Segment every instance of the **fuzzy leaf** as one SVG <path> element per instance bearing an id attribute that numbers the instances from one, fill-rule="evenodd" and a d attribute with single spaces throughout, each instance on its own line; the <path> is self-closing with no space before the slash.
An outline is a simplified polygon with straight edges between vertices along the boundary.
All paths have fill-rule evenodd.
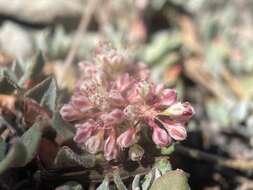
<path id="1" fill-rule="evenodd" d="M 25 73 L 24 74 L 22 77 L 21 81 L 22 85 L 26 80 L 35 79 L 41 72 L 45 64 L 45 62 L 43 56 L 41 52 L 39 52 L 34 58 L 34 59 L 26 63 L 26 68 L 24 69 Z"/>
<path id="2" fill-rule="evenodd" d="M 109 187 L 109 179 L 106 175 L 103 181 L 96 190 L 110 190 Z"/>
<path id="3" fill-rule="evenodd" d="M 144 181 L 142 185 L 142 190 L 148 190 L 152 184 L 154 180 L 155 176 L 155 169 L 153 169 L 145 176 Z"/>
<path id="4" fill-rule="evenodd" d="M 33 99 L 40 103 L 42 107 L 43 107 L 49 111 L 51 112 L 55 111 L 56 107 L 57 98 L 57 94 L 58 88 L 56 82 L 54 78 L 49 77 L 28 91 L 25 95 L 25 96 Z"/>
<path id="5" fill-rule="evenodd" d="M 27 155 L 26 159 L 26 163 L 30 162 L 35 156 L 37 152 L 38 148 L 42 135 L 42 122 L 37 122 L 30 128 L 25 132 L 21 138 L 21 141 L 24 145 L 26 149 Z"/>
<path id="6" fill-rule="evenodd" d="M 83 190 L 82 185 L 74 181 L 69 181 L 71 182 L 67 182 L 67 183 L 56 188 L 55 190 Z"/>
<path id="7" fill-rule="evenodd" d="M 186 174 L 181 170 L 178 169 L 173 171 L 168 172 L 157 179 L 152 185 L 150 189 L 151 190 L 185 190 L 189 190 L 190 188 L 188 184 L 188 180 Z"/>
<path id="8" fill-rule="evenodd" d="M 72 151 L 69 147 L 65 146 L 63 146 L 58 152 L 55 159 L 55 163 L 58 167 L 75 166 L 82 166 L 86 168 L 89 168 L 94 166 L 95 164 L 95 156 L 90 154 L 87 154 L 79 155 Z"/>
<path id="9" fill-rule="evenodd" d="M 24 70 L 21 62 L 19 61 L 15 61 L 12 65 L 11 71 L 13 72 L 16 78 L 16 80 L 20 79 L 24 73 Z"/>
<path id="10" fill-rule="evenodd" d="M 72 126 L 64 121 L 61 116 L 59 112 L 60 111 L 55 111 L 57 112 L 54 112 L 52 121 L 52 126 L 56 131 L 64 140 L 64 141 L 66 140 L 73 139 L 74 135 L 74 130 Z"/>
<path id="11" fill-rule="evenodd" d="M 153 65 L 158 63 L 170 53 L 175 50 L 176 50 L 181 47 L 182 43 L 181 40 L 180 35 L 179 35 L 175 33 L 170 33 L 166 31 L 162 31 L 164 32 L 160 32 L 153 36 L 151 42 L 144 51 L 143 56 L 144 57 L 146 62 L 149 64 Z"/>
<path id="12" fill-rule="evenodd" d="M 162 175 L 171 170 L 172 168 L 170 163 L 168 159 L 169 158 L 162 158 L 158 160 L 157 160 L 155 164 L 155 168 L 156 168 L 160 171 Z"/>
<path id="13" fill-rule="evenodd" d="M 6 142 L 2 139 L 0 139 L 0 161 L 4 159 L 7 147 L 7 146 Z"/>
<path id="14" fill-rule="evenodd" d="M 1 174 L 11 167 L 24 166 L 26 162 L 26 158 L 27 154 L 26 149 L 22 142 L 19 141 L 15 143 L 11 148 L 4 159 L 0 162 L 0 174 Z"/>
<path id="15" fill-rule="evenodd" d="M 12 78 L 10 74 L 7 70 L 3 69 L 2 71 L 1 69 L 0 80 L 0 92 L 3 94 L 11 94 L 15 89 L 19 89 L 19 87 Z"/>
<path id="16" fill-rule="evenodd" d="M 175 148 L 175 145 L 173 144 L 167 147 L 162 147 L 161 149 L 161 153 L 164 155 L 169 155 L 174 152 Z"/>
<path id="17" fill-rule="evenodd" d="M 115 183 L 118 190 L 127 190 L 127 189 L 122 180 L 119 174 L 119 172 L 120 171 L 116 170 L 113 172 L 113 176 L 114 182 Z"/>
<path id="18" fill-rule="evenodd" d="M 132 190 L 140 190 L 140 175 L 136 175 L 133 180 L 132 185 Z"/>

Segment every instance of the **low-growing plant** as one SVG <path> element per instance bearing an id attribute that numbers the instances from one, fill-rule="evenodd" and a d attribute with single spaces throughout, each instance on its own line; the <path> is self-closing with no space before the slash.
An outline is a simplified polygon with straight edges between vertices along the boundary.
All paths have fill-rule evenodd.
<path id="1" fill-rule="evenodd" d="M 158 189 L 183 190 L 189 189 L 186 174 L 180 170 L 172 170 L 168 155 L 171 151 L 175 142 L 182 141 L 187 137 L 186 124 L 195 112 L 190 103 L 178 100 L 176 90 L 167 88 L 163 84 L 154 84 L 150 78 L 150 72 L 146 65 L 129 56 L 126 50 L 118 50 L 105 43 L 96 48 L 92 60 L 79 63 L 80 74 L 69 101 L 63 105 L 61 97 L 67 96 L 63 89 L 58 89 L 56 80 L 51 77 L 41 80 L 44 76 L 42 71 L 44 63 L 43 56 L 39 54 L 36 60 L 26 63 L 25 67 L 21 62 L 16 62 L 11 69 L 3 69 L 0 85 L 1 92 L 0 103 L 1 123 L 0 160 L 0 174 L 4 177 L 16 177 L 10 172 L 16 167 L 27 172 L 26 165 L 35 165 L 28 172 L 31 178 L 20 182 L 21 184 L 29 181 L 37 184 L 42 184 L 46 187 L 55 188 L 55 184 L 66 183 L 56 189 L 81 189 L 88 185 L 97 187 L 97 190 L 117 189 L 150 190 Z M 123 181 L 133 179 L 131 184 L 128 188 Z"/>

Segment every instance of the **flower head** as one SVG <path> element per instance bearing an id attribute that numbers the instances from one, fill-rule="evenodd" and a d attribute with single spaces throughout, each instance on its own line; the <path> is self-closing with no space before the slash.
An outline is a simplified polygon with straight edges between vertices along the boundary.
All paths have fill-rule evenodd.
<path id="1" fill-rule="evenodd" d="M 72 123 L 76 129 L 74 140 L 80 147 L 93 154 L 100 152 L 104 152 L 104 157 L 108 160 L 116 159 L 121 150 L 135 146 L 139 138 L 139 132 L 145 124 L 149 126 L 152 132 L 152 138 L 155 144 L 161 147 L 170 145 L 173 139 L 179 141 L 185 139 L 187 135 L 186 131 L 185 124 L 194 114 L 194 110 L 188 102 L 182 103 L 177 100 L 177 95 L 175 90 L 166 88 L 161 84 L 156 85 L 149 80 L 149 71 L 145 64 L 137 64 L 127 56 L 126 52 L 121 52 L 106 45 L 102 45 L 96 50 L 93 62 L 83 62 L 79 64 L 81 73 L 81 77 L 77 82 L 74 92 L 68 104 L 63 105 L 60 111 L 62 118 L 66 121 Z"/>

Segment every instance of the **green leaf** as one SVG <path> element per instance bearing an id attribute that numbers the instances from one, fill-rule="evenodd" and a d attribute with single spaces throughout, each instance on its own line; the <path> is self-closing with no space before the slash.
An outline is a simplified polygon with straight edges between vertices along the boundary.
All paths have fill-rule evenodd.
<path id="1" fill-rule="evenodd" d="M 85 154 L 79 155 L 72 151 L 69 147 L 65 146 L 63 146 L 58 152 L 55 159 L 55 165 L 57 165 L 59 167 L 63 167 L 70 166 L 68 167 L 75 166 L 82 166 L 86 168 L 90 168 L 94 166 L 96 160 L 95 155 L 89 154 Z"/>
<path id="2" fill-rule="evenodd" d="M 4 159 L 7 147 L 7 146 L 6 142 L 2 139 L 0 137 L 0 161 L 2 161 Z"/>
<path id="3" fill-rule="evenodd" d="M 161 158 L 157 160 L 156 160 L 155 164 L 155 168 L 156 168 L 160 171 L 162 175 L 171 170 L 172 170 L 171 164 L 170 163 L 168 159 L 169 158 Z"/>
<path id="4" fill-rule="evenodd" d="M 40 103 L 40 105 L 50 112 L 54 112 L 56 108 L 57 101 L 57 97 L 58 89 L 56 81 L 54 78 L 49 77 L 28 91 L 25 95 L 25 96 L 33 99 Z"/>
<path id="5" fill-rule="evenodd" d="M 59 135 L 61 135 L 64 139 L 65 140 L 73 139 L 74 135 L 74 130 L 72 126 L 68 123 L 65 122 L 62 118 L 59 112 L 60 111 L 56 111 L 55 113 L 54 111 L 52 122 L 52 126 L 56 131 Z"/>
<path id="6" fill-rule="evenodd" d="M 40 75 L 45 64 L 45 62 L 43 56 L 41 52 L 38 52 L 36 56 L 35 56 L 33 60 L 27 61 L 25 65 L 26 66 L 24 70 L 25 72 L 23 76 L 22 75 L 21 84 L 22 84 L 27 80 L 34 79 L 39 75 Z"/>
<path id="7" fill-rule="evenodd" d="M 109 180 L 108 176 L 105 176 L 104 180 L 103 181 L 96 190 L 110 190 L 109 187 Z"/>
<path id="8" fill-rule="evenodd" d="M 37 152 L 38 147 L 42 136 L 42 121 L 35 123 L 34 125 L 25 132 L 21 138 L 21 141 L 24 145 L 26 149 L 27 155 L 26 159 L 26 163 L 30 162 L 35 156 Z"/>
<path id="9" fill-rule="evenodd" d="M 11 167 L 24 166 L 26 162 L 26 158 L 27 154 L 26 149 L 22 142 L 18 141 L 10 148 L 10 149 L 6 156 L 0 163 L 0 174 L 1 174 Z"/>
<path id="10" fill-rule="evenodd" d="M 140 175 L 136 175 L 133 180 L 132 185 L 132 190 L 140 190 Z"/>
<path id="11" fill-rule="evenodd" d="M 116 170 L 113 172 L 113 176 L 114 182 L 118 190 L 127 190 L 127 189 L 122 180 L 119 173 L 119 170 Z"/>
<path id="12" fill-rule="evenodd" d="M 7 70 L 3 69 L 2 68 L 0 75 L 0 92 L 3 94 L 11 94 L 14 90 L 19 89 L 19 87 L 12 78 L 10 73 Z"/>
<path id="13" fill-rule="evenodd" d="M 173 144 L 167 147 L 162 147 L 161 150 L 161 154 L 165 155 L 169 155 L 175 151 L 175 145 Z"/>
<path id="14" fill-rule="evenodd" d="M 161 60 L 165 58 L 171 52 L 181 47 L 182 43 L 180 35 L 177 34 L 179 33 L 170 33 L 167 31 L 162 31 L 164 32 L 160 32 L 153 36 L 152 39 L 151 43 L 149 44 L 148 45 L 144 52 L 142 57 L 144 57 L 146 63 L 153 65 L 156 64 L 160 63 Z"/>
<path id="15" fill-rule="evenodd" d="M 56 190 L 83 190 L 82 185 L 74 181 L 72 181 L 65 183 L 65 184 L 60 186 L 55 189 Z"/>
<path id="16" fill-rule="evenodd" d="M 142 185 L 142 190 L 148 190 L 152 184 L 155 178 L 155 169 L 154 168 L 152 169 L 151 170 L 144 178 L 144 181 Z"/>
<path id="17" fill-rule="evenodd" d="M 189 190 L 190 188 L 188 184 L 188 180 L 186 174 L 181 170 L 178 169 L 173 171 L 168 172 L 157 179 L 152 185 L 150 189 L 151 190 L 185 190 Z"/>
<path id="18" fill-rule="evenodd" d="M 12 65 L 11 71 L 12 71 L 15 76 L 16 80 L 20 79 L 24 73 L 24 70 L 21 62 L 19 61 L 15 61 Z"/>

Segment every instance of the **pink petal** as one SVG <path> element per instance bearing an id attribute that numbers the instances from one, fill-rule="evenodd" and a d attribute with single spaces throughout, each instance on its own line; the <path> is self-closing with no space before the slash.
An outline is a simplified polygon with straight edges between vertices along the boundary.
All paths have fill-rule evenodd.
<path id="1" fill-rule="evenodd" d="M 121 148 L 125 148 L 129 147 L 135 143 L 137 139 L 136 140 L 136 135 L 137 131 L 136 128 L 129 128 L 129 129 L 120 135 L 117 139 L 117 143 Z"/>
<path id="2" fill-rule="evenodd" d="M 165 130 L 157 126 L 158 127 L 154 127 L 153 129 L 153 133 L 152 138 L 155 144 L 156 144 L 162 147 L 167 146 L 171 143 L 171 139 L 170 137 Z"/>
<path id="3" fill-rule="evenodd" d="M 137 84 L 135 85 L 128 91 L 127 96 L 127 100 L 131 103 L 129 104 L 134 104 L 139 102 L 142 101 L 142 98 L 138 92 L 138 86 Z"/>
<path id="4" fill-rule="evenodd" d="M 75 128 L 79 129 L 77 128 L 79 128 L 83 129 L 91 127 L 92 128 L 97 129 L 97 125 L 98 126 L 96 122 L 92 119 L 89 119 L 89 120 L 83 123 L 81 123 L 75 124 Z"/>
<path id="5" fill-rule="evenodd" d="M 195 113 L 194 109 L 191 105 L 190 103 L 186 102 L 184 103 L 178 102 L 172 105 L 168 108 L 162 113 L 160 114 L 163 115 L 168 116 L 176 120 L 181 122 L 185 122 L 189 120 L 193 115 Z"/>
<path id="6" fill-rule="evenodd" d="M 186 129 L 185 128 L 182 124 L 178 123 L 174 124 L 168 125 L 164 125 L 164 126 L 167 130 L 169 134 L 172 138 L 176 140 L 181 141 L 185 139 L 186 139 L 187 135 Z"/>
<path id="7" fill-rule="evenodd" d="M 92 154 L 95 154 L 103 149 L 104 141 L 104 131 L 102 130 L 100 130 L 96 135 L 89 137 L 85 143 L 85 147 L 88 152 Z"/>
<path id="8" fill-rule="evenodd" d="M 126 99 L 121 95 L 120 91 L 116 90 L 111 90 L 109 94 L 109 98 L 111 103 L 116 106 L 122 106 L 126 104 Z"/>
<path id="9" fill-rule="evenodd" d="M 138 65 L 137 69 L 138 71 L 137 76 L 139 79 L 140 80 L 148 80 L 148 79 L 150 76 L 150 72 L 146 64 L 141 62 L 139 62 Z"/>
<path id="10" fill-rule="evenodd" d="M 173 104 L 177 99 L 177 97 L 176 90 L 172 89 L 165 89 L 164 91 L 163 89 L 162 96 L 160 98 L 160 105 L 163 106 L 169 106 Z"/>
<path id="11" fill-rule="evenodd" d="M 103 120 L 105 126 L 108 126 L 120 124 L 124 119 L 124 115 L 123 111 L 122 111 L 119 109 L 114 109 L 114 110 L 109 113 L 108 113 L 101 115 L 101 119 Z"/>
<path id="12" fill-rule="evenodd" d="M 117 79 L 116 82 L 116 87 L 120 92 L 124 92 L 126 90 L 134 83 L 134 79 L 130 77 L 128 73 L 124 74 Z"/>
<path id="13" fill-rule="evenodd" d="M 65 104 L 65 106 L 64 104 L 60 110 L 60 113 L 62 117 L 65 121 L 73 121 L 81 119 L 83 117 L 82 113 L 78 111 L 78 110 L 73 107 L 73 105 L 69 104 Z"/>
<path id="14" fill-rule="evenodd" d="M 97 68 L 96 65 L 86 61 L 82 61 L 84 62 L 80 62 L 78 65 L 80 69 L 85 73 L 83 74 L 91 74 L 89 75 L 94 74 L 97 72 Z"/>
<path id="15" fill-rule="evenodd" d="M 93 129 L 92 128 L 88 128 L 84 129 L 78 128 L 75 135 L 73 139 L 74 141 L 80 144 L 84 143 L 92 134 L 93 133 Z"/>
<path id="16" fill-rule="evenodd" d="M 108 161 L 116 158 L 117 156 L 118 151 L 117 148 L 116 142 L 115 135 L 113 132 L 106 140 L 104 146 L 104 155 L 106 159 L 107 161 L 108 159 Z"/>
<path id="17" fill-rule="evenodd" d="M 79 94 L 77 94 L 71 97 L 71 102 L 73 106 L 77 109 L 79 109 L 82 113 L 83 111 L 83 113 L 88 111 L 93 108 L 93 107 L 90 102 L 88 98 L 86 96 Z"/>
<path id="18" fill-rule="evenodd" d="M 154 90 L 154 94 L 159 96 L 164 90 L 164 85 L 163 84 L 159 84 L 154 86 L 155 87 Z"/>
<path id="19" fill-rule="evenodd" d="M 125 107 L 123 111 L 125 116 L 127 120 L 131 121 L 135 121 L 139 116 L 139 110 L 137 105 L 127 105 L 129 106 Z"/>

